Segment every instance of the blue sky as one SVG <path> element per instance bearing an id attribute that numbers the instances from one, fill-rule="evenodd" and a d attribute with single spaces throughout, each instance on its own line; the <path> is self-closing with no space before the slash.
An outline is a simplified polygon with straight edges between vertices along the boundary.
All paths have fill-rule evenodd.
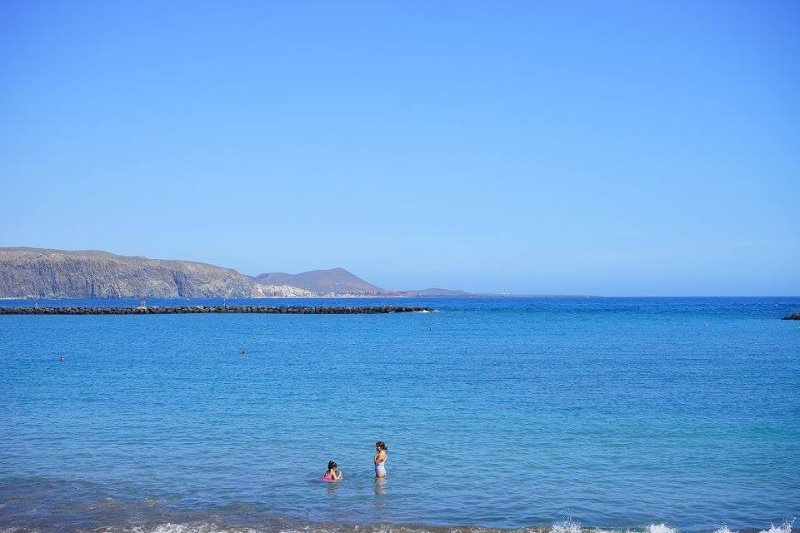
<path id="1" fill-rule="evenodd" d="M 775 1 L 609 2 L 427 2 L 197 2 L 0 2 L 0 245 L 105 250 L 121 254 L 204 261 L 251 273 L 342 267 L 386 288 L 446 287 L 489 292 L 618 295 L 798 295 L 800 285 L 800 3 Z"/>

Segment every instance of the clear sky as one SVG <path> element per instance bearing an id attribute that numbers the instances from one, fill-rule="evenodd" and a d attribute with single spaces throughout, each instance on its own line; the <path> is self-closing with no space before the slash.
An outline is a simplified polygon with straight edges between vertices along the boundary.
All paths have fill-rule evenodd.
<path id="1" fill-rule="evenodd" d="M 197 260 L 234 268 L 247 274 L 343 267 L 384 288 L 444 287 L 487 292 L 617 295 L 800 295 L 800 2 L 794 1 L 403 1 L 218 1 L 6 1 L 0 2 L 0 245 L 103 250 L 126 255 Z"/>

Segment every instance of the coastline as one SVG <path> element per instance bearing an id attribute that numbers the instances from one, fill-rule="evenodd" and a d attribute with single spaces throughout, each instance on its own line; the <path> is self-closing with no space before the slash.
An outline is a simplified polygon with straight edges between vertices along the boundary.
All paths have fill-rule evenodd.
<path id="1" fill-rule="evenodd" d="M 189 509 L 175 505 L 159 498 L 136 499 L 109 495 L 106 488 L 91 483 L 50 478 L 25 479 L 17 478 L 6 483 L 0 481 L 0 526 L 4 532 L 18 532 L 107 531 L 133 533 L 186 533 L 191 532 L 214 533 L 419 533 L 800 533 L 800 529 L 794 526 L 794 518 L 761 524 L 762 519 L 746 526 L 730 526 L 724 523 L 706 528 L 681 529 L 657 520 L 636 523 L 632 520 L 626 525 L 585 524 L 569 519 L 517 527 L 498 527 L 477 522 L 454 524 L 439 522 L 395 522 L 348 520 L 349 509 L 341 509 L 344 519 L 335 521 L 311 518 L 301 518 L 290 512 L 276 512 L 254 502 L 230 503 L 218 506 Z M 38 497 L 31 493 L 11 499 L 5 496 L 23 482 L 33 488 Z M 380 507 L 383 496 L 375 495 L 375 505 Z M 325 486 L 329 496 L 335 496 L 336 489 Z M 43 508 L 50 508 L 46 514 L 38 511 Z M 59 500 L 55 506 L 52 499 Z"/>
<path id="2" fill-rule="evenodd" d="M 83 480 L 36 476 L 0 478 L 0 529 L 4 532 L 21 532 L 103 531 L 133 533 L 235 533 L 462 533 L 800 533 L 793 518 L 753 518 L 746 524 L 715 523 L 709 519 L 707 527 L 680 528 L 655 517 L 649 519 L 616 517 L 613 524 L 587 524 L 568 518 L 504 528 L 482 519 L 456 523 L 434 517 L 419 522 L 389 521 L 361 518 L 348 507 L 342 507 L 336 520 L 325 519 L 315 514 L 302 513 L 300 507 L 279 509 L 252 501 L 193 504 L 154 494 L 146 497 L 120 493 L 112 486 Z M 337 485 L 321 484 L 319 488 L 333 504 L 337 495 Z M 386 504 L 388 494 L 376 491 L 372 505 L 378 510 Z"/>

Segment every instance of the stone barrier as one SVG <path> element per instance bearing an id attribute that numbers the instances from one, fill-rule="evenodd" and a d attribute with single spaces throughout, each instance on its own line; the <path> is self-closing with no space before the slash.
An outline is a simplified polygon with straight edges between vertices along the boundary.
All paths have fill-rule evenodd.
<path id="1" fill-rule="evenodd" d="M 0 315 L 133 315 L 166 314 L 244 313 L 265 314 L 375 314 L 421 312 L 431 312 L 432 308 L 424 307 L 394 306 L 367 306 L 353 307 L 331 306 L 320 307 L 314 306 L 226 306 L 220 305 L 212 306 L 194 305 L 196 306 L 111 307 L 0 307 Z"/>

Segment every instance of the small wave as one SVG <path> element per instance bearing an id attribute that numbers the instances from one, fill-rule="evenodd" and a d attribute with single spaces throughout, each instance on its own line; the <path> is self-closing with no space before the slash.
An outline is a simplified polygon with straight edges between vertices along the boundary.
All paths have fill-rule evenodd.
<path id="1" fill-rule="evenodd" d="M 771 525 L 769 529 L 760 531 L 760 533 L 792 533 L 794 520 L 793 518 L 791 521 L 787 521 L 783 523 L 783 524 L 779 526 Z"/>
<path id="2" fill-rule="evenodd" d="M 549 533 L 582 533 L 582 529 L 579 523 L 571 521 L 565 521 L 567 522 L 557 523 L 550 527 Z"/>
<path id="3" fill-rule="evenodd" d="M 653 524 L 649 525 L 646 529 L 646 533 L 679 533 L 677 529 L 668 526 L 662 523 L 663 524 Z"/>
<path id="4" fill-rule="evenodd" d="M 216 525 L 207 523 L 197 524 L 177 524 L 168 523 L 161 524 L 151 528 L 131 528 L 128 533 L 259 533 L 260 530 L 249 528 L 238 528 L 220 527 Z"/>

